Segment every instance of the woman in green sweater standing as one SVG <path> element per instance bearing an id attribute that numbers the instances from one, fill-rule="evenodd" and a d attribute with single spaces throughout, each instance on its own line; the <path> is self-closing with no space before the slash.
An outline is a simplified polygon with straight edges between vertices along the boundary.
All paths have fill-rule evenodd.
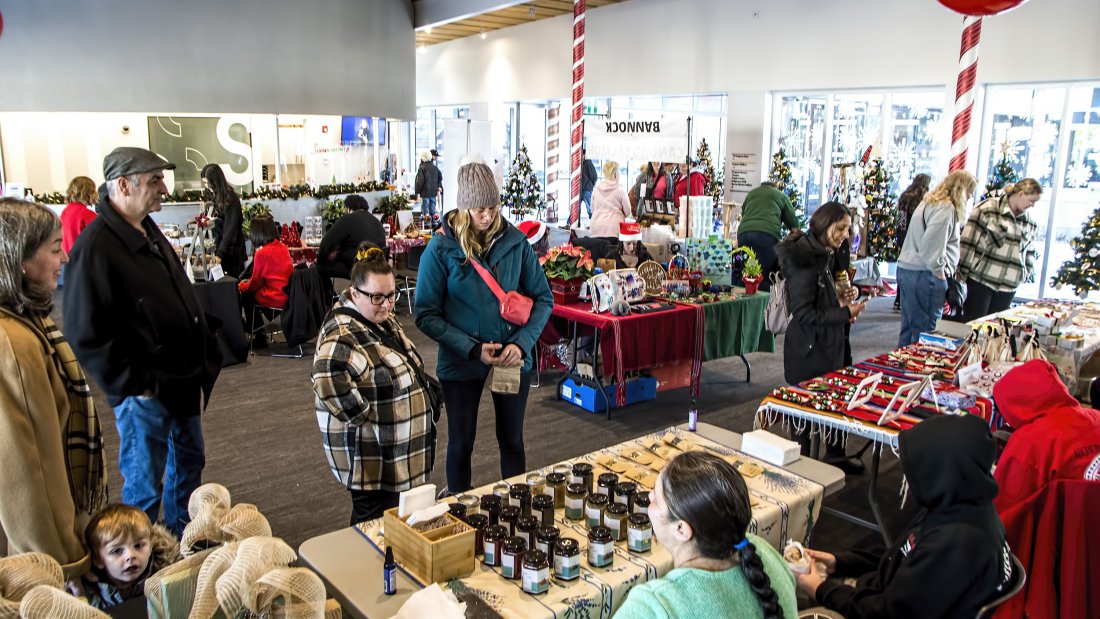
<path id="1" fill-rule="evenodd" d="M 780 242 L 783 226 L 790 232 L 799 229 L 797 216 L 790 199 L 771 182 L 765 182 L 748 193 L 742 206 L 741 218 L 737 230 L 737 241 L 739 246 L 751 247 L 762 267 L 763 280 L 760 286 L 761 290 L 770 291 L 772 273 L 776 271 L 777 261 L 775 246 Z"/>
<path id="2" fill-rule="evenodd" d="M 794 619 L 797 615 L 794 577 L 779 553 L 764 540 L 746 532 L 751 516 L 749 494 L 744 480 L 733 465 L 713 454 L 695 451 L 685 453 L 671 460 L 659 476 L 654 488 L 649 512 L 655 537 L 673 556 L 674 569 L 660 579 L 635 586 L 615 615 L 615 619 L 710 619 L 717 617 L 736 619 Z"/>

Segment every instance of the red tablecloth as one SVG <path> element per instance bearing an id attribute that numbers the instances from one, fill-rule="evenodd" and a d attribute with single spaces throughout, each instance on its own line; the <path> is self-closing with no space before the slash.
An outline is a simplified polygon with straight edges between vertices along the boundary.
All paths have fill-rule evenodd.
<path id="1" fill-rule="evenodd" d="M 407 253 L 410 247 L 421 246 L 426 245 L 429 239 L 423 236 L 412 238 L 399 238 L 391 237 L 387 238 L 387 248 L 391 256 L 398 253 Z"/>
<path id="2" fill-rule="evenodd" d="M 318 249 L 317 247 L 287 247 L 292 260 L 292 263 L 296 265 L 304 262 L 308 265 L 312 264 L 316 261 Z"/>
<path id="3" fill-rule="evenodd" d="M 542 341 L 552 344 L 570 333 L 569 322 L 601 329 L 600 355 L 603 362 L 601 375 L 615 374 L 618 385 L 617 401 L 620 406 L 625 404 L 625 373 L 674 363 L 687 360 L 692 362 L 691 394 L 698 398 L 703 346 L 703 319 L 701 307 L 680 305 L 668 310 L 644 314 L 633 314 L 623 317 L 593 313 L 588 302 L 554 306 L 551 319 L 543 331 Z"/>

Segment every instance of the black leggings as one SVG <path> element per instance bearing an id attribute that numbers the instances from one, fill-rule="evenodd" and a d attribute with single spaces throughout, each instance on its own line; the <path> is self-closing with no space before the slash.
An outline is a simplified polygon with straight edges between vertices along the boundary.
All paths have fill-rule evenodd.
<path id="1" fill-rule="evenodd" d="M 350 490 L 352 501 L 352 512 L 350 522 L 353 525 L 370 520 L 381 518 L 385 510 L 399 506 L 399 493 L 382 490 Z"/>
<path id="2" fill-rule="evenodd" d="M 443 395 L 448 423 L 448 441 L 446 469 L 449 492 L 456 493 L 472 488 L 472 469 L 471 462 L 476 436 L 478 410 L 486 379 L 468 380 L 441 380 Z M 495 410 L 496 434 L 501 460 L 501 473 L 503 479 L 523 473 L 526 469 L 523 435 L 523 423 L 530 383 L 530 372 L 521 373 L 520 389 L 518 394 L 491 394 Z"/>
<path id="3" fill-rule="evenodd" d="M 1015 295 L 1015 290 L 1004 292 L 997 291 L 976 281 L 972 278 L 967 278 L 967 296 L 964 306 L 964 314 L 961 321 L 968 322 L 995 313 L 1003 311 L 1009 308 Z"/>

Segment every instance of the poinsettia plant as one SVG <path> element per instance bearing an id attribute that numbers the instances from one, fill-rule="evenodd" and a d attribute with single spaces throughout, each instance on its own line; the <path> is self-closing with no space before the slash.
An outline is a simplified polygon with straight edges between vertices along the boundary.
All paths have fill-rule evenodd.
<path id="1" fill-rule="evenodd" d="M 581 278 L 587 278 L 591 276 L 595 265 L 590 252 L 582 247 L 567 244 L 559 247 L 550 248 L 545 256 L 539 259 L 547 278 L 567 280 Z"/>

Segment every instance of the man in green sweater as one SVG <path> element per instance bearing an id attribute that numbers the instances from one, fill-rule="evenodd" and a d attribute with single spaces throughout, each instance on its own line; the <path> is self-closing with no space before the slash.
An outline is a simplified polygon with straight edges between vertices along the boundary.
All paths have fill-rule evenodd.
<path id="1" fill-rule="evenodd" d="M 750 247 L 755 253 L 762 268 L 763 280 L 759 288 L 766 291 L 770 290 L 771 282 L 770 276 L 776 270 L 777 258 L 774 249 L 780 238 L 783 225 L 789 230 L 798 229 L 798 220 L 793 206 L 788 197 L 771 182 L 764 182 L 758 187 L 749 192 L 742 207 L 741 219 L 737 229 L 737 245 Z"/>

